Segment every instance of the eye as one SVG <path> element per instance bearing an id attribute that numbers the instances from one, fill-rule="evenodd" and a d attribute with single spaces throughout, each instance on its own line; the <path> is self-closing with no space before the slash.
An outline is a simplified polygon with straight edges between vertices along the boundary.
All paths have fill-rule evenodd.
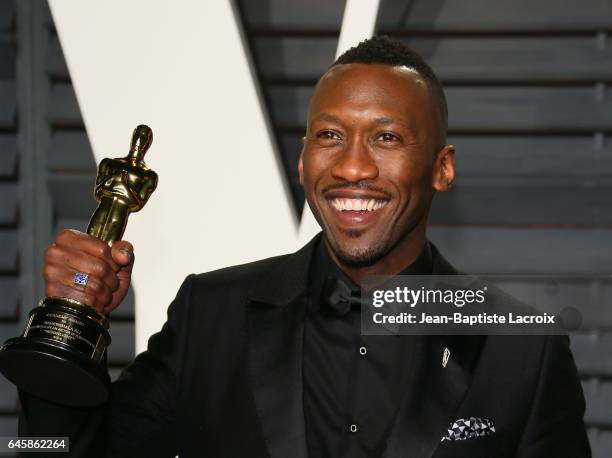
<path id="1" fill-rule="evenodd" d="M 341 140 L 340 136 L 336 133 L 330 130 L 327 130 L 317 133 L 317 138 L 322 140 L 326 140 L 337 141 Z"/>
<path id="2" fill-rule="evenodd" d="M 326 147 L 326 148 L 338 146 L 342 143 L 342 138 L 340 134 L 334 131 L 330 130 L 320 130 L 315 135 L 316 143 L 321 147 Z"/>
<path id="3" fill-rule="evenodd" d="M 396 143 L 400 141 L 399 137 L 392 133 L 388 132 L 382 132 L 377 138 L 377 140 L 381 140 L 383 143 L 387 144 L 391 144 Z"/>

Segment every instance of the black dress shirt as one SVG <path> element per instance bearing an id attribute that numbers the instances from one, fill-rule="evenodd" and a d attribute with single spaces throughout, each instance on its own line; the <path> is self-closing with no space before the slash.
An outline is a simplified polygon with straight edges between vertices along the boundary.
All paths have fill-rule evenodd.
<path id="1" fill-rule="evenodd" d="M 303 366 L 304 386 L 304 407 L 309 458 L 370 457 L 380 457 L 384 452 L 387 440 L 403 397 L 408 376 L 405 363 L 411 350 L 404 335 L 361 335 L 361 319 L 359 306 L 353 306 L 348 313 L 341 315 L 330 309 L 321 300 L 325 279 L 329 276 L 342 280 L 353 290 L 359 290 L 358 286 L 338 268 L 328 254 L 325 244 L 322 240 L 316 249 L 311 266 L 310 277 L 310 302 L 306 319 Z M 431 275 L 432 264 L 430 247 L 427 243 L 418 259 L 399 273 L 403 275 Z"/>

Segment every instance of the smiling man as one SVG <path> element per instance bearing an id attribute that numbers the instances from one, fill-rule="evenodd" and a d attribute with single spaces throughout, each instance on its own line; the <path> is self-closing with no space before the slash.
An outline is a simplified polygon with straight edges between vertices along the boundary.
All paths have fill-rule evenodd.
<path id="1" fill-rule="evenodd" d="M 398 54 L 387 58 L 387 62 L 377 62 L 395 44 L 375 39 L 370 42 L 346 52 L 319 81 L 310 104 L 307 131 L 299 164 L 300 180 L 304 187 L 308 203 L 325 235 L 325 241 L 335 262 L 357 282 L 366 273 L 395 274 L 416 259 L 424 247 L 427 216 L 435 191 L 446 191 L 454 179 L 454 148 L 446 144 L 446 102 L 440 85 L 433 73 L 417 55 L 403 51 L 405 63 L 401 61 L 402 49 L 395 49 Z"/>
<path id="2" fill-rule="evenodd" d="M 452 274 L 457 273 L 426 238 L 427 218 L 435 193 L 447 191 L 455 176 L 454 148 L 446 143 L 447 104 L 438 80 L 422 58 L 399 42 L 373 37 L 341 56 L 318 82 L 311 100 L 299 172 L 309 205 L 324 232 L 295 254 L 188 277 L 168 310 L 168 320 L 161 331 L 151 338 L 148 346 L 113 385 L 110 403 L 94 409 L 76 409 L 53 404 L 21 392 L 23 412 L 19 427 L 21 436 L 70 436 L 72 456 L 189 457 L 428 457 L 589 457 L 590 453 L 583 422 L 584 400 L 566 337 L 555 336 L 361 336 L 359 301 L 354 300 L 366 275 Z M 121 302 L 127 290 L 133 259 L 131 244 L 119 241 L 111 248 L 82 233 L 63 232 L 46 252 L 45 280 L 48 295 L 62 295 L 94 305 L 98 310 L 109 312 Z M 76 272 L 86 272 L 94 281 L 84 287 L 71 283 Z"/>

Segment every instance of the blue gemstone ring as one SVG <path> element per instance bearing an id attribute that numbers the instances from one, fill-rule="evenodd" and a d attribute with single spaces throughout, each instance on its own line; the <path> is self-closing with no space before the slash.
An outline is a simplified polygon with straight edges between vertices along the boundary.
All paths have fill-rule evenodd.
<path id="1" fill-rule="evenodd" d="M 88 275 L 84 273 L 80 272 L 76 272 L 74 275 L 73 282 L 76 286 L 77 285 L 85 287 L 87 285 L 88 281 Z"/>

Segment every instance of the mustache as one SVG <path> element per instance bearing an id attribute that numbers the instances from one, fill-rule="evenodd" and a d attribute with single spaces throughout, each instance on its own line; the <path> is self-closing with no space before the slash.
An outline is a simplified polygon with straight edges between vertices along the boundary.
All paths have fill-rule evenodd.
<path id="1" fill-rule="evenodd" d="M 335 190 L 363 190 L 381 194 L 388 198 L 389 200 L 393 197 L 391 193 L 384 189 L 373 185 L 366 181 L 362 181 L 354 183 L 347 183 L 341 182 L 328 185 L 323 188 L 321 192 L 324 194 L 330 191 Z"/>

